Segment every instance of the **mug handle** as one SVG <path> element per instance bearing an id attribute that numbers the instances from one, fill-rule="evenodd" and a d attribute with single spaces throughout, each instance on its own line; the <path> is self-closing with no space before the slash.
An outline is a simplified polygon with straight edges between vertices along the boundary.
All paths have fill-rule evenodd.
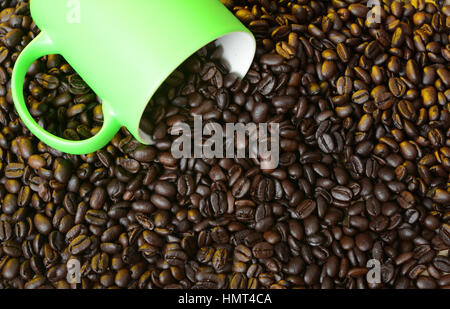
<path id="1" fill-rule="evenodd" d="M 26 74 L 33 62 L 41 57 L 51 54 L 58 54 L 57 48 L 48 35 L 42 31 L 21 53 L 16 62 L 13 70 L 11 88 L 12 95 L 17 112 L 24 123 L 36 137 L 49 146 L 63 152 L 78 155 L 94 152 L 106 146 L 109 142 L 121 128 L 121 124 L 116 118 L 109 104 L 102 103 L 104 122 L 102 129 L 94 136 L 88 139 L 80 141 L 74 141 L 63 139 L 52 134 L 40 127 L 30 114 L 26 105 L 23 92 L 23 87 Z"/>

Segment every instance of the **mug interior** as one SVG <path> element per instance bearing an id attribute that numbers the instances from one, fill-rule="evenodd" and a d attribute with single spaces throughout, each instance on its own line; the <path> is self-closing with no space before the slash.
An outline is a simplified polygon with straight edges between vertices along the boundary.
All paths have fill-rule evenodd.
<path id="1" fill-rule="evenodd" d="M 252 35 L 246 32 L 235 32 L 227 34 L 221 37 L 215 41 L 216 46 L 222 46 L 223 50 L 222 58 L 228 63 L 231 73 L 237 74 L 242 78 L 246 75 L 250 67 L 254 57 L 256 49 L 256 44 L 255 40 Z"/>
<path id="2" fill-rule="evenodd" d="M 217 47 L 222 46 L 222 58 L 228 65 L 231 73 L 237 74 L 242 79 L 247 73 L 250 67 L 254 57 L 256 49 L 256 43 L 254 37 L 250 34 L 246 32 L 232 32 L 221 37 L 215 40 L 214 43 Z M 141 140 L 144 144 L 153 144 L 154 142 L 151 136 L 142 130 L 139 123 L 138 133 Z M 143 116 L 142 114 L 140 118 L 140 124 Z"/>

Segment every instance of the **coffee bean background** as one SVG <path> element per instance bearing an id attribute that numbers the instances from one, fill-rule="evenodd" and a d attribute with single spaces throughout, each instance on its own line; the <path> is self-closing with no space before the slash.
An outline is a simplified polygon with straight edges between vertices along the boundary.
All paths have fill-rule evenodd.
<path id="1" fill-rule="evenodd" d="M 157 142 L 152 146 L 141 145 L 124 129 L 106 147 L 96 153 L 79 156 L 67 155 L 48 147 L 30 134 L 16 114 L 10 92 L 10 76 L 17 56 L 39 31 L 30 17 L 28 1 L 4 0 L 0 2 L 0 288 L 75 288 L 66 281 L 67 261 L 75 259 L 81 262 L 81 288 L 260 288 L 264 289 L 319 288 L 450 288 L 450 66 L 450 6 L 443 6 L 443 1 L 383 1 L 380 25 L 367 20 L 367 1 L 220 0 L 256 35 L 258 45 L 256 57 L 247 76 L 241 80 L 231 73 L 220 59 L 220 51 L 210 46 L 201 50 L 184 63 L 165 83 L 151 101 L 140 126 Z M 48 130 L 66 138 L 81 139 L 94 135 L 102 123 L 101 102 L 61 56 L 49 55 L 34 63 L 28 74 L 25 91 L 32 115 Z M 250 123 L 273 122 L 280 124 L 280 166 L 273 170 L 262 170 L 255 159 L 174 159 L 170 151 L 174 138 L 167 132 L 179 122 L 191 123 L 197 114 L 205 121 Z M 381 283 L 369 283 L 367 262 L 373 258 L 381 262 Z"/>

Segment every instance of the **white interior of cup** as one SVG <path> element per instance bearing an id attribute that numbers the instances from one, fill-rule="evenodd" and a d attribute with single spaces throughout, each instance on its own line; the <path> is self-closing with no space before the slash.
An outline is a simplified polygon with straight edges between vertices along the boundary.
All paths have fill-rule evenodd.
<path id="1" fill-rule="evenodd" d="M 216 46 L 222 46 L 222 58 L 228 65 L 231 73 L 237 74 L 239 77 L 243 78 L 247 73 L 250 67 L 254 57 L 256 49 L 256 43 L 252 35 L 245 32 L 233 32 L 221 37 L 215 41 Z M 138 133 L 143 143 L 148 144 L 153 144 L 154 142 L 151 137 L 139 128 Z"/>
<path id="2" fill-rule="evenodd" d="M 249 33 L 243 32 L 234 32 L 221 37 L 214 43 L 218 46 L 222 46 L 223 50 L 222 58 L 229 64 L 230 68 L 230 72 L 237 74 L 242 78 L 246 75 L 250 67 L 255 54 L 256 48 L 256 44 L 254 39 Z"/>
<path id="3" fill-rule="evenodd" d="M 142 129 L 139 128 L 138 130 L 139 136 L 144 144 L 147 145 L 151 145 L 155 143 L 149 134 L 145 133 Z"/>

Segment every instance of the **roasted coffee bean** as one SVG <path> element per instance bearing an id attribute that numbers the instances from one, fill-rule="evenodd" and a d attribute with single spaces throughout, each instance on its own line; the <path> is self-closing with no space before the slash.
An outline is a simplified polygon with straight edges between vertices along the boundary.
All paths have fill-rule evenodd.
<path id="1" fill-rule="evenodd" d="M 396 77 L 391 77 L 388 82 L 389 89 L 392 94 L 396 97 L 400 98 L 403 97 L 406 91 L 406 86 L 402 80 L 400 78 Z"/>
<path id="2" fill-rule="evenodd" d="M 405 68 L 406 75 L 411 82 L 414 83 L 419 83 L 419 82 L 421 78 L 418 65 L 417 64 L 413 59 L 411 59 L 406 62 L 406 70 Z"/>
<path id="3" fill-rule="evenodd" d="M 70 252 L 75 255 L 79 254 L 85 250 L 88 249 L 91 244 L 91 241 L 89 237 L 85 235 L 80 235 L 72 240 L 69 245 L 69 247 L 68 247 Z"/>
<path id="4" fill-rule="evenodd" d="M 422 289 L 435 289 L 437 286 L 436 282 L 432 279 L 433 278 L 423 276 L 419 276 L 416 281 L 416 284 L 417 288 Z"/>
<path id="5" fill-rule="evenodd" d="M 344 44 L 342 42 L 337 44 L 337 53 L 340 59 L 343 63 L 347 63 L 350 59 L 350 51 L 348 47 Z"/>
<path id="6" fill-rule="evenodd" d="M 17 274 L 18 276 L 20 264 L 19 263 L 19 259 L 15 258 L 10 258 L 3 266 L 2 273 L 2 277 L 7 280 L 11 280 L 15 278 L 16 278 Z"/>
<path id="7" fill-rule="evenodd" d="M 312 200 L 304 200 L 298 205 L 295 211 L 297 215 L 300 219 L 304 219 L 311 215 L 315 210 L 316 208 L 316 202 Z"/>
<path id="8" fill-rule="evenodd" d="M 261 243 L 257 243 L 252 249 L 253 256 L 258 259 L 265 259 L 270 258 L 273 254 L 273 246 L 266 242 L 259 242 Z"/>
<path id="9" fill-rule="evenodd" d="M 331 193 L 333 197 L 334 198 L 338 200 L 343 202 L 347 202 L 351 200 L 353 198 L 353 194 L 352 190 L 346 187 L 342 186 L 337 186 L 333 188 L 332 187 Z"/>
<path id="10" fill-rule="evenodd" d="M 269 65 L 273 66 L 282 64 L 283 62 L 283 57 L 279 55 L 275 54 L 266 54 L 261 56 L 260 61 L 263 64 Z"/>
<path id="11" fill-rule="evenodd" d="M 247 247 L 243 245 L 239 245 L 235 247 L 234 252 L 234 258 L 239 261 L 244 263 L 250 261 L 250 260 L 252 256 L 252 250 Z"/>
<path id="12" fill-rule="evenodd" d="M 2 245 L 3 252 L 8 256 L 13 257 L 19 257 L 23 254 L 22 253 L 21 245 L 17 242 L 13 240 L 6 240 L 8 241 L 4 241 Z"/>
<path id="13" fill-rule="evenodd" d="M 338 94 L 341 95 L 347 95 L 351 94 L 352 90 L 353 83 L 350 77 L 346 76 L 343 76 L 339 78 L 336 83 L 336 89 Z"/>
<path id="14" fill-rule="evenodd" d="M 59 85 L 59 81 L 57 77 L 47 74 L 38 73 L 35 77 L 36 81 L 43 87 L 47 89 L 53 90 L 56 89 Z"/>
<path id="15" fill-rule="evenodd" d="M 108 219 L 108 217 L 107 213 L 102 210 L 91 209 L 87 211 L 85 215 L 85 221 L 90 224 L 98 226 L 104 226 L 106 223 Z"/>
<path id="16" fill-rule="evenodd" d="M 369 94 L 367 90 L 366 89 L 362 89 L 357 91 L 352 94 L 352 100 L 353 102 L 358 104 L 362 104 L 366 103 L 369 99 Z"/>
<path id="17" fill-rule="evenodd" d="M 335 146 L 335 142 L 332 136 L 328 134 L 324 134 L 318 137 L 318 145 L 321 150 L 325 153 L 331 153 L 335 150 L 336 144 Z"/>
<path id="18" fill-rule="evenodd" d="M 49 218 L 42 214 L 36 214 L 33 219 L 33 223 L 39 233 L 46 235 L 50 233 L 52 228 L 51 222 L 50 222 Z"/>
<path id="19" fill-rule="evenodd" d="M 0 241 L 4 242 L 5 241 L 9 240 L 12 236 L 12 228 L 10 223 L 6 221 L 0 221 Z"/>
<path id="20" fill-rule="evenodd" d="M 443 272 L 448 273 L 450 270 L 450 258 L 445 256 L 436 256 L 433 260 L 433 265 L 439 270 Z"/>
<path id="21" fill-rule="evenodd" d="M 443 242 L 448 245 L 450 242 L 450 224 L 443 224 L 440 229 L 439 234 Z"/>
<path id="22" fill-rule="evenodd" d="M 23 163 L 10 163 L 5 167 L 5 171 L 4 172 L 6 177 L 12 179 L 14 179 L 22 177 L 24 172 L 25 166 Z"/>
<path id="23" fill-rule="evenodd" d="M 109 256 L 105 253 L 98 253 L 98 254 L 93 257 L 92 256 L 91 264 L 91 268 L 95 273 L 102 274 L 106 272 L 108 268 L 109 262 Z"/>
<path id="24" fill-rule="evenodd" d="M 402 208 L 407 209 L 414 207 L 414 206 L 416 202 L 414 197 L 410 192 L 405 190 L 405 191 L 400 192 L 399 196 L 398 196 L 397 200 L 399 204 Z"/>
<path id="25" fill-rule="evenodd" d="M 250 188 L 251 184 L 249 180 L 244 178 L 239 178 L 233 186 L 231 191 L 233 196 L 238 199 L 243 198 L 248 192 Z"/>
<path id="26" fill-rule="evenodd" d="M 304 277 L 304 280 L 306 284 L 311 286 L 312 285 L 316 284 L 319 282 L 320 272 L 320 267 L 316 265 L 317 264 L 307 265 Z"/>

